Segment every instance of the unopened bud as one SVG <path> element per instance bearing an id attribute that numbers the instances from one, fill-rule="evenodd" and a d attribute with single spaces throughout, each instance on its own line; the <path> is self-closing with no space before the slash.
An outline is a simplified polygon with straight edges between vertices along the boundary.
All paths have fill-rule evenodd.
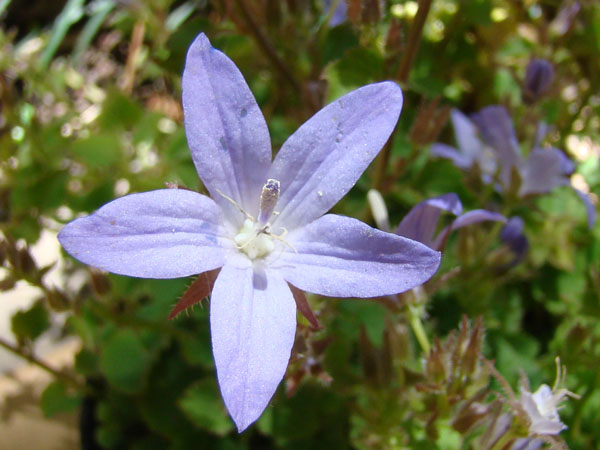
<path id="1" fill-rule="evenodd" d="M 554 79 L 554 67 L 550 62 L 544 59 L 532 59 L 527 67 L 524 85 L 524 99 L 528 102 L 534 102 L 540 99 L 549 89 Z"/>

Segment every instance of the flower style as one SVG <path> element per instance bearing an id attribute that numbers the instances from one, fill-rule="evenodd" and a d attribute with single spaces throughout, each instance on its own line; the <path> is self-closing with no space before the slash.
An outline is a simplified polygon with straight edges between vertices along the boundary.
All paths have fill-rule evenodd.
<path id="1" fill-rule="evenodd" d="M 108 203 L 92 215 L 70 222 L 58 236 L 66 251 L 82 262 L 114 273 L 137 277 L 160 278 L 184 277 L 220 269 L 212 291 L 210 310 L 212 345 L 221 392 L 229 412 L 241 432 L 261 415 L 284 375 L 289 360 L 296 329 L 296 306 L 291 287 L 322 295 L 340 297 L 372 297 L 399 293 L 426 282 L 439 267 L 440 255 L 420 243 L 372 228 L 354 219 L 325 213 L 351 188 L 390 136 L 402 108 L 402 92 L 394 82 L 377 83 L 355 90 L 322 109 L 288 138 L 272 163 L 270 140 L 265 120 L 241 73 L 227 56 L 212 47 L 206 35 L 200 33 L 188 51 L 183 77 L 184 124 L 195 167 L 212 198 L 184 189 L 166 189 L 129 195 Z"/>
<path id="2" fill-rule="evenodd" d="M 463 207 L 457 194 L 453 193 L 443 195 L 425 200 L 413 207 L 403 219 L 395 231 L 396 234 L 418 241 L 435 250 L 442 250 L 447 237 L 453 230 L 484 221 L 495 221 L 506 222 L 506 218 L 501 214 L 481 209 L 470 211 L 463 214 Z M 368 200 L 378 227 L 385 230 L 389 229 L 386 206 L 380 193 L 374 189 L 368 192 Z M 436 230 L 440 216 L 445 211 L 457 216 L 454 221 L 436 234 Z"/>
<path id="3" fill-rule="evenodd" d="M 458 168 L 469 169 L 477 164 L 482 174 L 482 178 L 485 183 L 496 182 L 495 186 L 498 191 L 509 191 L 517 180 L 512 176 L 515 172 L 519 174 L 520 182 L 517 194 L 522 197 L 546 193 L 559 186 L 570 185 L 569 176 L 574 171 L 574 165 L 559 148 L 541 148 L 541 142 L 546 132 L 546 126 L 542 124 L 539 128 L 533 148 L 525 160 L 522 156 L 511 119 L 506 109 L 501 106 L 489 106 L 474 114 L 471 120 L 457 110 L 453 110 L 451 115 L 458 148 L 439 143 L 433 145 L 430 152 L 435 156 L 449 158 Z M 592 227 L 595 220 L 595 208 L 588 196 L 575 188 L 586 206 L 588 226 Z"/>

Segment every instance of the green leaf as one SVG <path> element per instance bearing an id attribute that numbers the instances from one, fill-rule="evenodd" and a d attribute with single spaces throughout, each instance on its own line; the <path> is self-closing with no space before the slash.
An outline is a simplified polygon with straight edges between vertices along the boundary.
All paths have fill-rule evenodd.
<path id="1" fill-rule="evenodd" d="M 47 386 L 42 393 L 41 398 L 41 408 L 45 417 L 51 417 L 58 413 L 66 413 L 75 411 L 79 406 L 81 402 L 81 396 L 78 394 L 73 394 L 68 392 L 66 387 L 61 381 L 55 381 Z"/>
<path id="2" fill-rule="evenodd" d="M 368 336 L 371 341 L 375 346 L 380 347 L 383 341 L 383 333 L 385 326 L 385 310 L 380 304 L 366 300 L 348 300 L 340 303 L 340 311 L 346 316 L 347 314 L 346 326 L 351 332 L 354 338 L 358 338 L 358 333 L 360 329 L 360 325 L 364 325 Z"/>
<path id="3" fill-rule="evenodd" d="M 210 344 L 210 339 L 207 327 L 202 327 L 201 333 L 194 332 L 194 334 L 190 333 L 179 339 L 181 350 L 183 357 L 190 365 L 208 368 L 214 367 L 213 357 Z"/>
<path id="4" fill-rule="evenodd" d="M 322 55 L 321 57 L 323 65 L 340 58 L 350 49 L 358 46 L 358 39 L 355 33 L 351 27 L 346 25 L 342 25 L 329 30 L 323 44 Z"/>
<path id="5" fill-rule="evenodd" d="M 356 87 L 364 85 L 383 78 L 383 60 L 380 54 L 369 49 L 363 48 L 355 48 L 348 51 L 342 59 L 333 64 L 332 69 L 337 75 L 339 82 L 346 87 Z M 333 95 L 337 97 L 338 93 L 331 93 Z"/>
<path id="6" fill-rule="evenodd" d="M 115 6 L 115 0 L 95 0 L 89 5 L 91 10 L 89 19 L 78 37 L 73 53 L 73 59 L 78 62 L 83 54 L 89 47 L 93 39 L 96 35 L 109 14 Z"/>
<path id="7" fill-rule="evenodd" d="M 117 162 L 121 155 L 120 149 L 121 145 L 119 138 L 116 134 L 105 133 L 93 135 L 86 139 L 82 139 L 78 140 L 73 143 L 72 149 L 76 156 L 80 158 L 82 161 L 91 166 L 104 167 L 109 166 Z"/>
<path id="8" fill-rule="evenodd" d="M 23 311 L 19 311 L 12 316 L 11 321 L 11 327 L 12 331 L 19 340 L 27 339 L 34 340 L 47 330 L 49 328 L 50 324 L 48 313 L 44 305 L 41 301 L 37 301 L 30 309 Z"/>
<path id="9" fill-rule="evenodd" d="M 62 11 L 56 19 L 51 32 L 50 39 L 41 57 L 41 64 L 42 68 L 47 67 L 71 26 L 80 20 L 84 13 L 84 0 L 69 0 Z"/>
<path id="10" fill-rule="evenodd" d="M 107 97 L 103 105 L 102 112 L 98 118 L 98 122 L 101 127 L 107 129 L 112 129 L 133 128 L 143 115 L 143 108 L 133 100 L 125 95 L 121 92 L 116 90 L 112 90 L 107 93 Z"/>
<path id="11" fill-rule="evenodd" d="M 100 366 L 108 381 L 117 388 L 123 391 L 131 393 L 139 392 L 143 388 L 149 365 L 149 357 L 139 337 L 131 330 L 126 329 L 117 331 L 109 337 L 105 343 L 100 362 Z"/>
<path id="12" fill-rule="evenodd" d="M 216 380 L 213 378 L 202 380 L 188 388 L 183 396 L 179 401 L 179 406 L 189 419 L 200 428 L 207 430 L 219 435 L 224 435 L 233 430 L 234 426 L 226 411 L 220 396 Z"/>
<path id="13" fill-rule="evenodd" d="M 79 351 L 75 357 L 75 368 L 77 372 L 83 375 L 88 376 L 92 375 L 96 373 L 98 369 L 98 359 L 96 354 L 88 349 L 84 348 Z"/>
<path id="14" fill-rule="evenodd" d="M 194 12 L 196 5 L 192 2 L 188 1 L 173 10 L 169 15 L 165 21 L 165 27 L 167 31 L 172 32 L 179 28 L 190 16 Z"/>

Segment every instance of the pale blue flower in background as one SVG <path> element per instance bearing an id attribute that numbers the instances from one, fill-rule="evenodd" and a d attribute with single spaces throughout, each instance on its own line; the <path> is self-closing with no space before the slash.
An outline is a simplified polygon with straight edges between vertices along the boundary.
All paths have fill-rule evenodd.
<path id="1" fill-rule="evenodd" d="M 402 91 L 393 81 L 364 86 L 331 103 L 308 120 L 286 141 L 273 161 L 268 129 L 261 112 L 241 73 L 226 55 L 212 47 L 206 35 L 200 33 L 188 51 L 183 77 L 183 103 L 186 133 L 195 167 L 211 197 L 184 189 L 167 189 L 129 195 L 107 204 L 91 215 L 71 222 L 60 233 L 59 240 L 67 252 L 84 263 L 122 275 L 151 278 L 184 277 L 220 268 L 211 296 L 210 313 L 212 345 L 221 392 L 229 412 L 241 432 L 261 415 L 285 374 L 296 330 L 296 305 L 289 285 L 317 294 L 336 297 L 374 297 L 400 293 L 426 282 L 439 267 L 440 254 L 419 242 L 371 228 L 358 220 L 325 213 L 348 192 L 388 139 L 395 126 L 402 107 Z"/>
<path id="2" fill-rule="evenodd" d="M 546 124 L 540 124 L 534 144 L 526 159 L 522 155 L 511 118 L 503 106 L 489 106 L 468 118 L 457 110 L 452 110 L 452 120 L 458 148 L 440 143 L 433 144 L 431 148 L 432 155 L 450 159 L 460 169 L 470 169 L 477 165 L 482 173 L 482 178 L 485 183 L 494 183 L 495 188 L 501 192 L 509 191 L 515 181 L 512 173 L 519 173 L 520 183 L 517 194 L 521 197 L 544 194 L 559 186 L 571 186 L 569 176 L 574 171 L 574 165 L 562 151 L 554 147 L 544 148 L 540 144 L 547 131 Z M 595 221 L 595 207 L 588 195 L 574 188 L 586 206 L 588 227 L 592 227 Z"/>

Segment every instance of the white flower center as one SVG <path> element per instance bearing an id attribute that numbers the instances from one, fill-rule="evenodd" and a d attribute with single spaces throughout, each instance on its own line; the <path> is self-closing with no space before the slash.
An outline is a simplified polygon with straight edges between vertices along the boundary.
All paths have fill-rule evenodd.
<path id="1" fill-rule="evenodd" d="M 271 235 L 266 233 L 265 227 L 259 227 L 258 223 L 250 219 L 246 219 L 237 235 L 234 237 L 234 241 L 238 247 L 238 249 L 246 254 L 252 260 L 266 256 L 274 250 L 275 244 Z"/>

